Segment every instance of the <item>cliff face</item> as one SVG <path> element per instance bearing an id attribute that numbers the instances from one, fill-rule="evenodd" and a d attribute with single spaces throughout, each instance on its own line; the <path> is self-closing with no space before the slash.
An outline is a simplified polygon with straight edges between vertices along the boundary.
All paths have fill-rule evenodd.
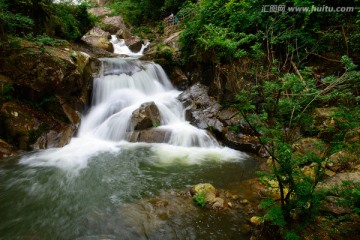
<path id="1" fill-rule="evenodd" d="M 85 53 L 73 49 L 69 46 L 63 47 L 47 47 L 40 48 L 28 42 L 22 42 L 20 48 L 4 52 L 0 62 L 0 83 L 2 88 L 0 105 L 1 109 L 0 114 L 1 127 L 0 138 L 11 145 L 16 149 L 28 150 L 63 146 L 69 142 L 80 123 L 80 115 L 79 111 L 83 109 L 89 98 L 93 75 L 99 67 L 99 62 Z M 6 149 L 0 147 L 0 151 L 6 156 L 10 155 L 8 145 L 2 144 Z"/>

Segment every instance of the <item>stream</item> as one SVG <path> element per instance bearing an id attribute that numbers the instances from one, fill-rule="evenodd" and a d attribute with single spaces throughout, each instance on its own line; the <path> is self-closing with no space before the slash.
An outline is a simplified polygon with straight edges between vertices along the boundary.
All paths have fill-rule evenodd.
<path id="1" fill-rule="evenodd" d="M 102 73 L 95 79 L 91 107 L 88 113 L 83 116 L 77 136 L 73 138 L 69 144 L 62 148 L 35 151 L 14 159 L 8 159 L 0 163 L 0 239 L 250 239 L 238 229 L 248 221 L 236 210 L 217 211 L 196 206 L 187 192 L 194 184 L 208 182 L 220 189 L 224 189 L 243 195 L 249 189 L 241 189 L 240 185 L 243 180 L 254 178 L 257 162 L 246 154 L 220 145 L 207 131 L 196 128 L 185 120 L 185 110 L 176 97 L 181 93 L 173 87 L 163 69 L 155 63 L 141 61 L 134 58 L 106 58 L 102 60 Z M 149 135 L 154 138 L 159 131 L 164 133 L 164 141 L 155 143 L 135 142 L 131 140 L 135 131 L 132 121 L 133 114 L 143 103 L 153 102 L 158 108 L 161 120 L 159 126 L 154 126 L 155 132 Z"/>

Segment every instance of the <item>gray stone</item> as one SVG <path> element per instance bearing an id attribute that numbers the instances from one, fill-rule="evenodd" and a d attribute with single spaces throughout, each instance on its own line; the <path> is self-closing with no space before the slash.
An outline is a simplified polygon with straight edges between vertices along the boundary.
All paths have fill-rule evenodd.
<path id="1" fill-rule="evenodd" d="M 131 122 L 131 129 L 138 130 L 142 130 L 147 129 L 153 127 L 159 126 L 161 122 L 160 114 L 159 110 L 154 102 L 147 102 L 149 103 L 144 103 L 137 109 L 132 113 Z"/>
<path id="2" fill-rule="evenodd" d="M 110 52 L 113 52 L 114 50 L 113 46 L 110 42 L 109 39 L 111 38 L 111 34 L 110 33 L 103 30 L 100 27 L 96 26 L 84 35 L 81 39 L 91 45 L 96 47 L 101 48 Z"/>

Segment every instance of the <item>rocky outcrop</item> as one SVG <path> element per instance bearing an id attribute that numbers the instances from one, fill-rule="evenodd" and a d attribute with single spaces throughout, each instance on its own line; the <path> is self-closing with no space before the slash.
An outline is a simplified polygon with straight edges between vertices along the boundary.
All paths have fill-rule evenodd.
<path id="1" fill-rule="evenodd" d="M 138 130 L 144 130 L 153 127 L 159 126 L 161 122 L 160 113 L 158 108 L 154 102 L 147 102 L 149 103 L 144 103 L 137 109 L 132 113 L 131 122 L 131 129 Z"/>
<path id="2" fill-rule="evenodd" d="M 55 47 L 45 46 L 42 50 L 28 42 L 22 42 L 23 48 L 4 52 L 5 57 L 0 59 L 1 83 L 6 83 L 11 91 L 7 92 L 8 96 L 1 101 L 0 121 L 2 126 L 0 136 L 6 141 L 17 149 L 27 150 L 52 147 L 61 147 L 69 142 L 80 123 L 80 112 L 88 101 L 92 83 L 93 76 L 99 70 L 100 62 L 85 53 L 71 49 L 71 46 Z"/>
<path id="3" fill-rule="evenodd" d="M 189 80 L 186 75 L 180 68 L 176 66 L 176 68 L 175 66 L 171 72 L 170 78 L 173 85 L 178 89 L 183 91 L 187 89 L 189 86 Z"/>
<path id="4" fill-rule="evenodd" d="M 130 37 L 126 39 L 125 38 L 125 43 L 129 48 L 132 52 L 139 52 L 141 50 L 142 46 L 144 43 L 141 39 L 140 37 L 136 36 L 132 36 Z"/>
<path id="5" fill-rule="evenodd" d="M 111 34 L 101 29 L 100 27 L 96 26 L 95 27 L 85 34 L 81 39 L 89 44 L 98 48 L 101 48 L 112 53 L 114 50 L 113 46 L 110 42 L 109 40 L 111 39 Z"/>
<path id="6" fill-rule="evenodd" d="M 211 131 L 217 138 L 228 146 L 238 150 L 255 153 L 263 157 L 269 156 L 268 155 L 265 150 L 259 142 L 258 139 L 250 128 L 242 118 L 238 115 L 238 111 L 234 108 L 225 108 L 218 103 L 215 98 L 209 96 L 208 93 L 209 88 L 200 84 L 196 84 L 191 87 L 179 95 L 178 99 L 182 102 L 186 109 L 185 111 L 186 119 L 192 124 L 199 128 Z"/>
<path id="7" fill-rule="evenodd" d="M 208 89 L 205 85 L 197 84 L 190 88 L 179 95 L 178 99 L 182 102 L 186 109 L 185 116 L 186 114 L 186 119 L 199 128 L 204 129 L 212 129 L 220 133 L 224 131 L 224 125 L 217 117 L 218 112 L 221 110 L 221 106 L 215 99 L 211 97 L 207 94 Z"/>
<path id="8" fill-rule="evenodd" d="M 76 124 L 66 124 L 55 120 L 43 112 L 34 109 L 22 103 L 8 102 L 3 105 L 1 110 L 1 114 L 3 118 L 3 124 L 5 131 L 4 135 L 7 141 L 16 147 L 23 150 L 42 149 L 52 147 L 61 147 L 67 144 L 70 140 L 80 120 L 75 120 Z M 78 115 L 76 119 L 80 119 Z"/>

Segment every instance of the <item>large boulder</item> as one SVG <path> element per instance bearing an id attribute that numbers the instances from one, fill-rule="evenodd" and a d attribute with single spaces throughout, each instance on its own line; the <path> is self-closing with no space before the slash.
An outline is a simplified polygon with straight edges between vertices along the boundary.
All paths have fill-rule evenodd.
<path id="1" fill-rule="evenodd" d="M 141 50 L 142 46 L 144 43 L 141 39 L 140 37 L 136 36 L 132 36 L 130 37 L 126 39 L 125 38 L 125 43 L 132 52 L 139 52 Z"/>
<path id="2" fill-rule="evenodd" d="M 174 67 L 172 71 L 171 72 L 170 78 L 173 85 L 178 89 L 183 91 L 187 89 L 189 86 L 189 80 L 183 71 L 178 67 Z"/>
<path id="3" fill-rule="evenodd" d="M 154 102 L 147 102 L 149 103 L 144 103 L 137 109 L 132 113 L 131 122 L 131 129 L 136 130 L 143 130 L 154 127 L 159 126 L 161 122 L 160 113 L 158 108 Z"/>
<path id="4" fill-rule="evenodd" d="M 180 94 L 178 98 L 183 104 L 186 108 L 186 120 L 190 121 L 194 125 L 202 129 L 210 129 L 218 132 L 222 132 L 224 130 L 224 126 L 222 122 L 217 119 L 217 115 L 221 108 L 221 106 L 214 98 L 210 97 L 207 93 L 208 89 L 206 86 L 200 84 L 196 84 L 192 86 L 192 87 Z"/>
<path id="5" fill-rule="evenodd" d="M 321 189 L 330 190 L 330 191 L 333 190 L 333 187 L 338 187 L 342 185 L 343 181 L 353 182 L 356 183 L 360 183 L 360 172 L 352 172 L 354 173 L 349 172 L 345 172 L 343 173 L 339 173 L 330 178 L 328 178 L 317 185 L 317 188 Z"/>
<path id="6" fill-rule="evenodd" d="M 225 133 L 224 140 L 223 140 L 226 145 L 235 149 L 247 152 L 249 152 L 257 154 L 261 157 L 267 157 L 269 156 L 265 148 L 260 143 L 258 137 L 251 135 L 245 135 L 241 133 L 237 133 L 231 130 L 230 130 Z"/>
<path id="7" fill-rule="evenodd" d="M 68 48 L 58 48 L 46 46 L 43 50 L 36 47 L 29 47 L 11 51 L 6 54 L 6 58 L 0 59 L 0 71 L 6 76 L 11 77 L 15 90 L 15 94 L 20 93 L 19 98 L 29 98 L 30 101 L 40 102 L 47 98 L 55 97 L 53 95 L 60 95 L 70 97 L 78 97 L 83 94 L 87 94 L 90 89 L 92 78 L 92 70 L 90 57 L 84 53 L 75 51 Z M 87 98 L 87 96 L 82 97 Z"/>
<path id="8" fill-rule="evenodd" d="M 11 49 L 4 52 L 5 57 L 0 59 L 0 84 L 9 89 L 0 103 L 1 110 L 0 115 L 1 126 L 0 136 L 16 148 L 27 150 L 51 147 L 60 147 L 69 142 L 80 123 L 79 111 L 88 103 L 92 80 L 100 68 L 100 61 L 94 59 L 88 54 L 72 49 L 70 45 L 55 47 L 46 46 L 42 48 L 25 41 L 20 43 L 23 48 Z"/>
<path id="9" fill-rule="evenodd" d="M 112 44 L 109 40 L 111 39 L 111 35 L 110 33 L 103 30 L 100 27 L 96 26 L 93 28 L 82 37 L 81 39 L 91 45 L 96 47 L 101 48 L 110 52 L 114 52 L 114 48 Z"/>
<path id="10" fill-rule="evenodd" d="M 79 116 L 75 117 L 73 115 L 71 121 L 75 124 L 68 124 L 60 123 L 47 114 L 36 109 L 34 109 L 22 103 L 8 102 L 3 105 L 1 110 L 1 114 L 3 117 L 3 125 L 4 127 L 6 140 L 18 148 L 23 150 L 42 149 L 50 147 L 61 147 L 65 145 L 69 142 L 79 123 Z"/>
<path id="11" fill-rule="evenodd" d="M 235 149 L 255 153 L 262 157 L 267 157 L 268 154 L 263 146 L 259 142 L 255 134 L 248 125 L 244 119 L 240 116 L 235 108 L 225 108 L 219 104 L 215 98 L 209 96 L 208 93 L 209 88 L 201 84 L 195 84 L 178 96 L 179 101 L 182 102 L 185 108 L 185 112 L 186 120 L 190 121 L 190 123 L 201 129 L 206 129 L 212 132 L 217 138 L 219 140 L 223 142 L 228 146 Z"/>
<path id="12" fill-rule="evenodd" d="M 114 16 L 110 17 L 105 17 L 101 20 L 102 24 L 101 28 L 105 31 L 109 32 L 110 34 L 114 34 L 118 35 L 118 37 L 125 39 L 130 37 L 130 32 L 125 25 L 125 24 L 122 17 L 120 16 Z"/>

